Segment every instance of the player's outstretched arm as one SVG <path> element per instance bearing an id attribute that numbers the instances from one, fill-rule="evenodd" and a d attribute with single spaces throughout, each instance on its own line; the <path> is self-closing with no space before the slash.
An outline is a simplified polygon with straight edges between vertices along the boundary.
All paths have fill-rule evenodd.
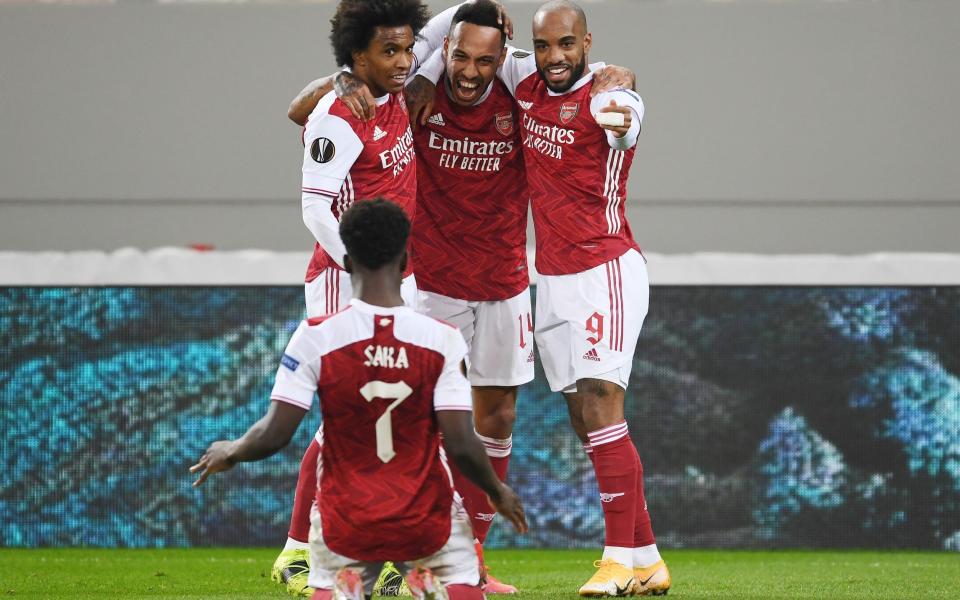
<path id="1" fill-rule="evenodd" d="M 238 462 L 256 461 L 273 455 L 289 443 L 306 413 L 305 409 L 284 402 L 272 401 L 267 414 L 250 427 L 242 437 L 232 441 L 221 441 L 213 442 L 197 463 L 190 468 L 191 473 L 201 472 L 198 478 L 193 484 L 194 487 L 201 485 L 211 474 L 229 470 Z"/>
<path id="2" fill-rule="evenodd" d="M 520 499 L 513 490 L 498 479 L 491 465 L 488 457 L 474 430 L 472 413 L 468 411 L 452 410 L 443 410 L 436 413 L 440 430 L 443 435 L 443 444 L 447 455 L 456 465 L 465 476 L 487 494 L 497 511 L 510 522 L 518 532 L 524 533 L 528 530 L 523 508 Z"/>
<path id="3" fill-rule="evenodd" d="M 309 84 L 293 99 L 288 110 L 288 117 L 300 126 L 305 125 L 309 117 L 321 99 L 331 91 L 335 91 L 338 97 L 350 111 L 355 118 L 365 121 L 371 120 L 375 117 L 376 101 L 369 89 L 363 82 L 347 71 L 340 72 L 315 80 Z"/>

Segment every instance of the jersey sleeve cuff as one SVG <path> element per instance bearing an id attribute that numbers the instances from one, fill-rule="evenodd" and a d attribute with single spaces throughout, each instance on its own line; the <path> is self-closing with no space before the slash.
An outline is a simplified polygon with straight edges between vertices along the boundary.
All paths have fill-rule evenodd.
<path id="1" fill-rule="evenodd" d="M 297 406 L 309 411 L 312 407 L 314 394 L 313 392 L 289 386 L 275 386 L 269 398 L 273 401 L 278 401 L 283 402 Z"/>

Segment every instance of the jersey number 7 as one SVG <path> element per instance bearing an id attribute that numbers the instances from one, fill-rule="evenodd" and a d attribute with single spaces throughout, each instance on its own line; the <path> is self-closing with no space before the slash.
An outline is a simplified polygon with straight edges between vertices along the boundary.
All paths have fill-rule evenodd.
<path id="1" fill-rule="evenodd" d="M 358 392 L 370 403 L 376 398 L 381 398 L 393 401 L 375 423 L 377 455 L 383 463 L 388 463 L 396 455 L 393 442 L 391 412 L 412 394 L 412 388 L 403 381 L 389 383 L 378 380 L 367 382 Z"/>

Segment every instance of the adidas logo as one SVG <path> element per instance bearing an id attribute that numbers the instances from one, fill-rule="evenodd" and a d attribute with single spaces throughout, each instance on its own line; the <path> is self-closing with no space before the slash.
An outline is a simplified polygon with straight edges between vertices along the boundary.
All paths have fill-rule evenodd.
<path id="1" fill-rule="evenodd" d="M 428 122 L 434 125 L 439 126 L 445 126 L 445 122 L 443 118 L 442 114 L 438 113 L 429 117 Z"/>
<path id="2" fill-rule="evenodd" d="M 604 503 L 608 503 L 612 502 L 615 498 L 621 497 L 625 495 L 625 493 L 605 493 L 601 492 L 600 495 L 601 501 Z"/>
<path id="3" fill-rule="evenodd" d="M 532 102 L 517 100 L 518 104 L 522 109 L 527 111 L 531 110 L 533 106 Z"/>
<path id="4" fill-rule="evenodd" d="M 378 141 L 387 135 L 386 132 L 379 128 L 379 126 L 375 126 L 375 129 L 373 135 L 373 141 Z"/>
<path id="5" fill-rule="evenodd" d="M 595 348 L 591 348 L 588 352 L 583 355 L 583 359 L 595 361 L 600 363 L 601 360 Z"/>
<path id="6" fill-rule="evenodd" d="M 535 358 L 534 351 L 531 350 L 531 351 L 526 361 L 528 363 L 533 363 L 535 362 Z"/>

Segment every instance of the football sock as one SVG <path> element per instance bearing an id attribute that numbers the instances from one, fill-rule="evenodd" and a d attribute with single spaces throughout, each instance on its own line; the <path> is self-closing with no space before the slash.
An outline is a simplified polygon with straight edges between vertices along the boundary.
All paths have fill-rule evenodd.
<path id="1" fill-rule="evenodd" d="M 633 551 L 633 561 L 634 567 L 647 567 L 661 560 L 660 554 L 655 543 L 646 546 L 634 548 Z"/>
<path id="2" fill-rule="evenodd" d="M 316 497 L 317 487 L 317 464 L 321 446 L 317 440 L 313 439 L 302 458 L 299 473 L 288 535 L 290 539 L 304 543 L 308 543 L 311 524 L 310 519 L 310 510 Z"/>
<path id="3" fill-rule="evenodd" d="M 637 504 L 636 500 L 638 471 L 636 452 L 629 434 L 626 421 L 587 433 L 593 449 L 594 464 L 605 522 L 605 546 L 617 548 L 633 548 Z M 623 563 L 628 567 L 632 566 L 632 558 Z"/>
<path id="4" fill-rule="evenodd" d="M 638 472 L 636 490 L 636 513 L 634 529 L 634 540 L 633 547 L 638 550 L 652 547 L 652 552 L 645 552 L 642 556 L 635 552 L 634 557 L 634 564 L 638 567 L 645 566 L 659 561 L 660 557 L 655 545 L 655 540 L 650 516 L 645 498 L 643 480 L 643 466 L 635 447 L 632 445 Z M 655 556 L 654 560 L 646 560 L 651 556 Z M 646 562 L 637 562 L 638 559 Z"/>
<path id="5" fill-rule="evenodd" d="M 310 600 L 332 600 L 332 590 L 328 589 L 316 589 L 310 598 Z"/>
<path id="6" fill-rule="evenodd" d="M 470 518 L 474 535 L 479 542 L 483 543 L 492 523 L 496 511 L 489 502 L 486 494 L 465 477 L 450 464 L 454 479 L 455 487 L 464 499 L 464 506 Z M 477 434 L 485 448 L 494 470 L 500 480 L 504 481 L 507 475 L 512 447 L 512 436 L 504 439 L 491 438 Z"/>
<path id="7" fill-rule="evenodd" d="M 595 466 L 594 454 L 592 447 L 589 442 L 585 442 L 582 446 L 584 451 L 591 462 Z"/>
<path id="8" fill-rule="evenodd" d="M 452 584 L 446 586 L 447 593 L 450 600 L 484 600 L 484 595 L 479 586 L 471 586 L 463 584 Z"/>
<path id="9" fill-rule="evenodd" d="M 283 550 L 296 550 L 309 549 L 311 544 L 288 537 Z"/>
<path id="10" fill-rule="evenodd" d="M 603 551 L 602 560 L 612 559 L 628 568 L 632 568 L 633 564 L 633 548 L 627 548 L 612 546 L 605 546 Z"/>

